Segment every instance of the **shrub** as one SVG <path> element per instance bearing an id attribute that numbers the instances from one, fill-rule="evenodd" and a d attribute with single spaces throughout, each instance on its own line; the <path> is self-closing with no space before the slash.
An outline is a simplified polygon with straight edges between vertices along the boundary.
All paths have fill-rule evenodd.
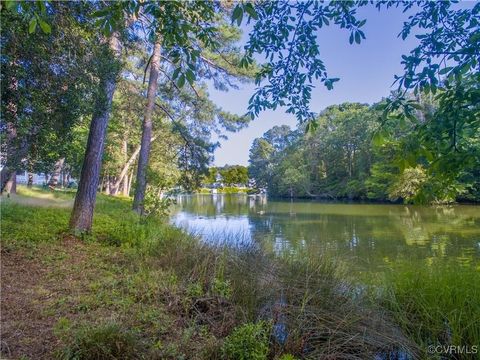
<path id="1" fill-rule="evenodd" d="M 263 321 L 255 323 L 248 323 L 236 328 L 226 339 L 222 349 L 224 358 L 231 360 L 263 360 L 267 358 L 269 347 L 268 343 L 269 337 L 270 327 L 268 323 Z"/>
<path id="2" fill-rule="evenodd" d="M 70 344 L 65 347 L 61 355 L 62 359 L 74 360 L 91 359 L 135 359 L 138 353 L 138 344 L 134 335 L 116 324 L 104 324 L 95 327 L 87 326 L 82 326 L 75 332 Z"/>
<path id="3" fill-rule="evenodd" d="M 293 355 L 289 354 L 285 354 L 283 355 L 278 359 L 281 360 L 296 360 L 296 359 Z"/>
<path id="4" fill-rule="evenodd" d="M 167 217 L 169 213 L 171 205 L 175 203 L 174 199 L 167 197 L 160 197 L 160 190 L 150 185 L 147 188 L 144 201 L 144 209 L 145 215 L 150 216 Z"/>

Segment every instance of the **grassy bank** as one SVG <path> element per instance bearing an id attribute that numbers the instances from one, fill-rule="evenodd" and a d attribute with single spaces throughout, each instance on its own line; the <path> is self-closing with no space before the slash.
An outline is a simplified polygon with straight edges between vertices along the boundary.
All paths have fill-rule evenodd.
<path id="1" fill-rule="evenodd" d="M 140 219 L 130 210 L 130 200 L 99 196 L 92 235 L 79 239 L 70 235 L 67 226 L 73 194 L 20 188 L 20 197 L 2 200 L 2 354 L 8 358 L 115 359 L 287 359 L 313 358 L 348 359 L 387 358 L 407 353 L 414 357 L 426 358 L 425 345 L 437 341 L 448 342 L 428 316 L 430 306 L 436 305 L 436 314 L 442 317 L 448 310 L 463 309 L 469 303 L 456 292 L 449 302 L 433 304 L 436 292 L 428 280 L 417 291 L 418 282 L 403 276 L 389 280 L 389 286 L 372 300 L 371 296 L 359 294 L 358 287 L 349 284 L 344 273 L 331 260 L 312 259 L 306 254 L 299 259 L 275 258 L 253 245 L 232 248 L 222 245 L 210 246 L 157 218 Z M 470 309 L 456 320 L 455 329 L 470 328 L 453 339 L 460 341 L 478 341 L 478 325 L 470 323 L 479 313 L 475 289 L 472 293 L 464 293 L 470 300 Z M 422 291 L 430 294 L 428 300 L 420 301 Z M 415 294 L 415 304 L 409 304 L 409 294 Z M 417 324 L 425 331 L 414 331 Z"/>

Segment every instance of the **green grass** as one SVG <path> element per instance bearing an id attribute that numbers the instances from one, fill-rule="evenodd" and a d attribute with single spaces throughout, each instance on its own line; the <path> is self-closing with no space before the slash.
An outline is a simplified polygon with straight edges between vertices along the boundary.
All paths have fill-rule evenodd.
<path id="1" fill-rule="evenodd" d="M 32 212 L 32 208 L 17 204 L 6 204 L 2 206 L 2 217 L 1 221 L 2 235 L 2 242 L 5 247 L 31 246 L 43 242 L 51 242 L 57 240 L 59 234 L 66 231 L 68 222 L 69 214 L 64 209 L 54 208 L 36 208 Z"/>
<path id="2" fill-rule="evenodd" d="M 437 262 L 430 265 L 419 266 L 414 269 L 405 266 L 398 266 L 396 270 L 389 274 L 384 285 L 384 306 L 391 310 L 396 321 L 412 339 L 424 349 L 429 345 L 466 345 L 471 346 L 480 344 L 480 274 L 478 270 L 472 267 L 464 267 L 442 262 Z"/>
<path id="3" fill-rule="evenodd" d="M 135 358 L 137 354 L 141 351 L 139 342 L 134 334 L 123 328 L 118 324 L 110 323 L 95 326 L 85 325 L 78 328 L 74 333 L 72 339 L 69 339 L 69 345 L 59 352 L 58 357 L 65 359 L 72 360 L 107 359 L 124 359 L 126 360 Z"/>
<path id="4" fill-rule="evenodd" d="M 373 301 L 358 292 L 358 288 L 347 280 L 348 269 L 340 268 L 332 259 L 311 257 L 308 253 L 297 257 L 279 258 L 267 253 L 256 245 L 232 248 L 222 245 L 210 246 L 157 218 L 140 219 L 130 208 L 130 200 L 99 195 L 95 212 L 93 234 L 73 242 L 67 229 L 73 193 L 53 193 L 40 189 L 28 189 L 21 187 L 19 197 L 2 201 L 2 246 L 7 255 L 28 253 L 28 258 L 38 262 L 46 275 L 31 289 L 27 289 L 34 302 L 41 304 L 43 315 L 54 320 L 56 338 L 55 353 L 66 359 L 99 358 L 122 358 L 114 354 L 135 352 L 135 357 L 171 359 L 241 359 L 250 356 L 241 350 L 241 342 L 249 340 L 256 358 L 329 358 L 364 359 L 398 350 L 421 356 L 427 344 L 438 342 L 446 343 L 442 337 L 447 322 L 453 343 L 469 345 L 479 341 L 479 290 L 478 271 L 471 269 L 444 268 L 442 272 L 432 268 L 393 272 Z M 258 332 L 255 324 L 269 324 L 266 339 Z M 43 301 L 45 292 L 51 294 L 47 301 Z M 256 344 L 257 334 L 264 339 Z"/>

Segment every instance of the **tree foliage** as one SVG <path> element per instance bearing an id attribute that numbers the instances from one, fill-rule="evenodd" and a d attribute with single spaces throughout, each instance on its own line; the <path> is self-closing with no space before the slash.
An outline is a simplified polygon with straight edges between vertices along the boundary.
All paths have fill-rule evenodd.
<path id="1" fill-rule="evenodd" d="M 269 194 L 279 196 L 363 199 L 424 203 L 463 200 L 478 201 L 479 183 L 476 179 L 479 169 L 479 137 L 468 130 L 462 131 L 462 146 L 468 147 L 468 151 L 457 153 L 449 151 L 451 136 L 444 134 L 429 140 L 427 135 L 436 132 L 423 130 L 423 126 L 437 126 L 448 121 L 441 102 L 434 97 L 425 94 L 415 118 L 400 120 L 394 115 L 385 123 L 382 117 L 385 100 L 372 106 L 347 103 L 329 107 L 320 113 L 316 121 L 318 125 L 315 131 L 304 133 L 304 125 L 296 132 L 290 131 L 293 140 L 276 149 L 271 132 L 278 133 L 278 128 L 274 128 L 253 142 L 250 152 L 250 173 L 258 186 L 268 188 Z M 381 128 L 385 136 L 378 137 Z M 283 139 L 290 138 L 284 134 Z"/>

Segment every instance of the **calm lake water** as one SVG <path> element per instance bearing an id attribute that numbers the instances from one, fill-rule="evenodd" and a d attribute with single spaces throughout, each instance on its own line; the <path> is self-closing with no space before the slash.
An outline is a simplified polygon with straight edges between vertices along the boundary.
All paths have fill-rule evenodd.
<path id="1" fill-rule="evenodd" d="M 325 203 L 314 201 L 299 201 L 271 200 L 243 195 L 190 195 L 178 197 L 176 208 L 172 216 L 173 223 L 203 237 L 206 241 L 257 242 L 268 249 L 279 253 L 305 251 L 315 254 L 324 253 L 346 262 L 351 270 L 362 272 L 381 272 L 399 262 L 431 262 L 438 258 L 456 262 L 460 265 L 471 266 L 480 266 L 480 206 L 471 205 L 439 206 L 435 207 L 382 204 L 338 203 Z"/>

